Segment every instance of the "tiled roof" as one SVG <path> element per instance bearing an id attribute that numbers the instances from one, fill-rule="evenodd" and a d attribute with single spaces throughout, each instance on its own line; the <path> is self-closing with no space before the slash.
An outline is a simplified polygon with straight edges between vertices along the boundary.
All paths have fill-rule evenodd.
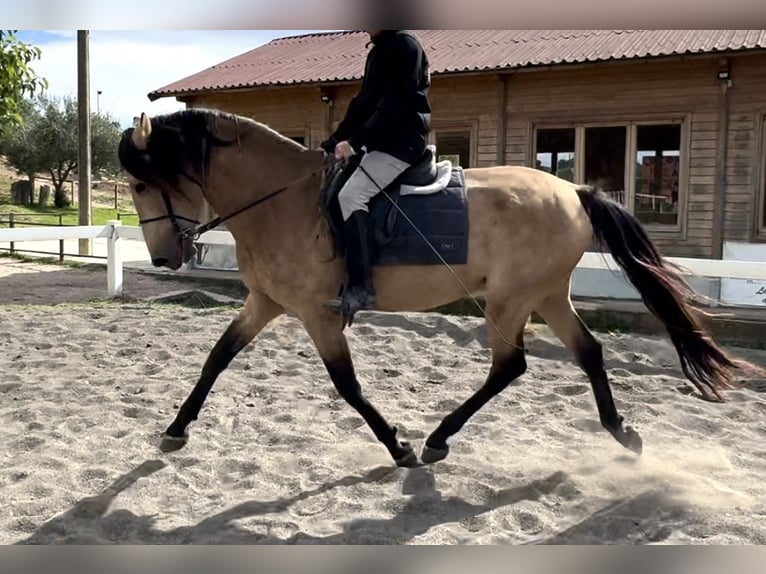
<path id="1" fill-rule="evenodd" d="M 628 59 L 761 49 L 766 49 L 766 30 L 415 30 L 427 49 L 434 75 Z M 227 89 L 353 81 L 361 78 L 368 49 L 368 35 L 362 31 L 346 31 L 281 38 L 151 92 L 149 99 Z"/>

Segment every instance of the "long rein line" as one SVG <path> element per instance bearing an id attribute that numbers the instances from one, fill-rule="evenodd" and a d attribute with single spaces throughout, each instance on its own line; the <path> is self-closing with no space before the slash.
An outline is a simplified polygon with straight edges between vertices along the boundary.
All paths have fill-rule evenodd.
<path id="1" fill-rule="evenodd" d="M 223 217 L 216 217 L 204 224 L 198 225 L 195 227 L 181 231 L 182 235 L 187 238 L 197 239 L 204 233 L 213 229 L 228 220 L 258 205 L 287 190 L 294 185 L 302 181 L 313 177 L 320 170 L 315 170 L 307 175 L 297 179 L 254 201 L 246 205 Z"/>

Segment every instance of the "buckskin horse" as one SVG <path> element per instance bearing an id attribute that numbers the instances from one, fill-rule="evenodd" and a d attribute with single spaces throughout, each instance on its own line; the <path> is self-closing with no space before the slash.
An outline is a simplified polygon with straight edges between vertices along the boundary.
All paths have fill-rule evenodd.
<path id="1" fill-rule="evenodd" d="M 369 206 L 375 225 L 369 241 L 376 253 L 373 276 L 379 312 L 427 311 L 476 294 L 484 294 L 492 362 L 483 386 L 443 419 L 427 438 L 419 459 L 411 443 L 399 440 L 396 430 L 365 396 L 356 375 L 346 337 L 347 318 L 326 307 L 345 281 L 337 230 L 337 207 L 326 153 L 300 145 L 265 125 L 245 117 L 213 110 L 189 109 L 151 118 L 143 113 L 135 126 L 123 132 L 117 155 L 129 179 L 131 193 L 153 265 L 175 270 L 194 256 L 194 238 L 224 222 L 235 239 L 238 265 L 249 294 L 241 310 L 227 327 L 205 360 L 198 380 L 162 437 L 159 448 L 166 453 L 182 448 L 189 440 L 188 427 L 196 419 L 215 381 L 235 357 L 275 318 L 288 311 L 300 318 L 341 397 L 360 414 L 398 466 L 410 467 L 438 462 L 448 456 L 448 442 L 474 414 L 527 370 L 523 336 L 528 318 L 536 311 L 573 355 L 591 383 L 601 424 L 619 443 L 640 456 L 643 441 L 615 407 L 601 345 L 575 311 L 569 294 L 572 274 L 583 254 L 594 245 L 612 254 L 651 312 L 664 324 L 677 351 L 684 374 L 708 400 L 723 401 L 722 392 L 735 386 L 735 373 L 760 370 L 727 354 L 705 331 L 695 308 L 687 301 L 694 293 L 683 277 L 683 271 L 665 261 L 634 215 L 596 189 L 567 182 L 549 173 L 522 166 L 467 168 L 434 159 L 433 151 L 374 198 Z M 210 208 L 219 216 L 201 225 L 200 218 Z"/>

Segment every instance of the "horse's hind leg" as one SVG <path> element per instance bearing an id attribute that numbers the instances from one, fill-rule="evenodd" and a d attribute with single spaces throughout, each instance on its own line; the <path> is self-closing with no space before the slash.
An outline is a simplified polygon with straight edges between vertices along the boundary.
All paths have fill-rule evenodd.
<path id="1" fill-rule="evenodd" d="M 174 420 L 167 429 L 160 446 L 161 451 L 170 452 L 182 448 L 188 440 L 187 427 L 192 421 L 196 420 L 203 405 L 218 376 L 224 371 L 239 352 L 252 341 L 257 334 L 272 320 L 282 313 L 283 309 L 266 296 L 255 292 L 251 292 L 238 316 L 230 323 L 209 354 L 203 366 L 200 378 L 187 398 L 181 406 Z"/>
<path id="2" fill-rule="evenodd" d="M 618 412 L 614 402 L 604 363 L 602 346 L 578 315 L 572 304 L 568 288 L 548 298 L 538 307 L 537 311 L 563 343 L 574 355 L 578 363 L 590 380 L 602 426 L 623 446 L 639 454 L 642 450 L 642 441 L 639 435 L 632 427 L 624 425 L 624 418 Z"/>
<path id="3" fill-rule="evenodd" d="M 517 309 L 496 311 L 490 303 L 487 310 L 489 314 L 502 336 L 490 325 L 490 343 L 492 354 L 492 366 L 483 386 L 452 412 L 448 414 L 426 440 L 421 456 L 422 461 L 428 465 L 445 459 L 449 452 L 448 439 L 458 433 L 471 417 L 512 382 L 523 374 L 527 367 L 523 340 L 525 323 L 530 313 L 522 313 Z"/>
<path id="4" fill-rule="evenodd" d="M 304 317 L 304 326 L 312 339 L 336 389 L 342 398 L 362 416 L 376 437 L 387 449 L 397 465 L 401 467 L 414 467 L 419 465 L 415 451 L 409 443 L 397 440 L 397 429 L 392 427 L 364 395 L 356 375 L 346 338 L 341 329 L 341 321 L 334 312 L 324 311 L 318 316 Z"/>

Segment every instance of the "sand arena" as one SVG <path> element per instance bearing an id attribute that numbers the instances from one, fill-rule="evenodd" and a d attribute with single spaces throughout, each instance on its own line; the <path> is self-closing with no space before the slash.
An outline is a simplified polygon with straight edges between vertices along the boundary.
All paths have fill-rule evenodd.
<path id="1" fill-rule="evenodd" d="M 543 326 L 532 325 L 527 335 L 529 371 L 488 405 L 465 427 L 447 460 L 428 468 L 397 469 L 360 417 L 338 396 L 300 323 L 289 317 L 279 319 L 240 354 L 219 379 L 184 450 L 166 456 L 157 450 L 159 437 L 198 376 L 208 352 L 237 309 L 229 306 L 194 308 L 150 302 L 148 297 L 186 287 L 182 283 L 126 273 L 127 302 L 104 302 L 104 272 L 0 260 L 0 424 L 4 432 L 0 476 L 0 543 L 267 543 L 480 544 L 565 543 L 766 544 L 765 384 L 757 381 L 729 394 L 726 405 L 703 402 L 683 376 L 668 338 L 600 333 L 617 406 L 645 440 L 643 456 L 634 457 L 602 430 L 587 379 L 561 345 Z M 482 383 L 489 366 L 486 332 L 482 320 L 425 314 L 367 314 L 349 332 L 356 368 L 368 397 L 418 448 L 440 419 Z M 738 355 L 763 365 L 766 353 L 737 349 Z"/>

